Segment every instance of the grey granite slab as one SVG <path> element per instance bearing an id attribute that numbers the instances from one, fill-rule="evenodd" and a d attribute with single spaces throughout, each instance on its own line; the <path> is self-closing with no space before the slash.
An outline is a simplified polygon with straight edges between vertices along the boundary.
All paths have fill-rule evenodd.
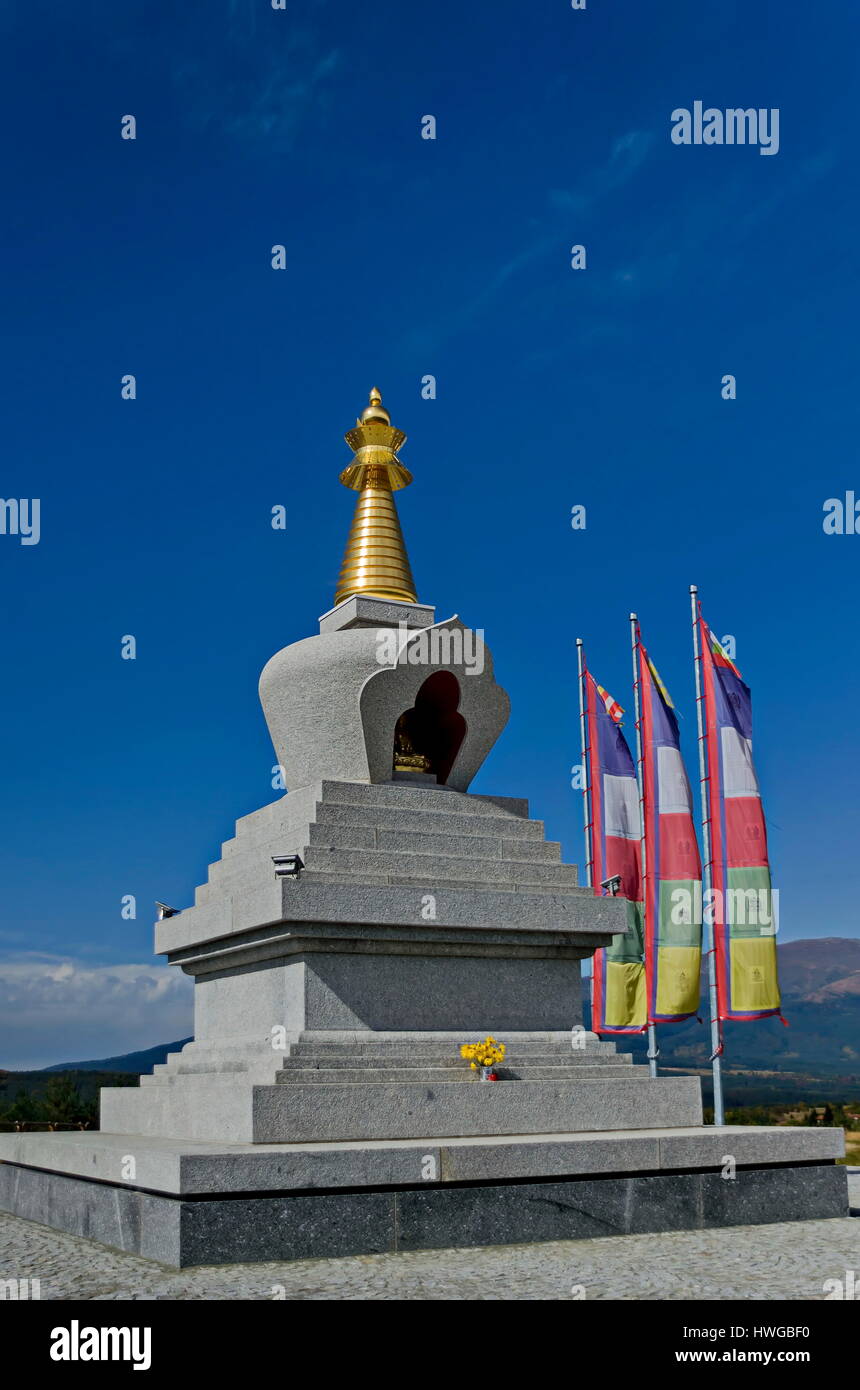
<path id="1" fill-rule="evenodd" d="M 849 1212 L 847 1178 L 843 1165 L 811 1165 L 800 1167 L 774 1167 L 763 1169 L 738 1169 L 733 1179 L 728 1179 L 717 1173 L 700 1174 L 702 1201 L 701 1224 L 706 1227 L 755 1224 L 798 1219 L 798 1211 L 808 1220 L 834 1216 L 847 1216 Z"/>
<path id="2" fill-rule="evenodd" d="M 522 892 L 498 891 L 491 883 L 475 889 L 454 888 L 426 879 L 415 887 L 364 883 L 359 880 L 340 884 L 306 881 L 301 878 L 249 885 L 240 898 L 226 897 L 190 908 L 156 925 L 156 951 L 172 955 L 183 949 L 271 923 L 401 926 L 429 925 L 529 932 L 550 930 L 581 935 L 590 951 L 625 929 L 624 901 L 612 898 L 595 898 L 588 888 L 545 885 L 546 892 L 531 892 L 525 884 Z M 432 917 L 428 916 L 428 892 L 432 897 Z"/>
<path id="3" fill-rule="evenodd" d="M 847 1185 L 845 1171 L 831 1166 L 741 1171 L 731 1184 L 713 1173 L 619 1176 L 451 1187 L 427 1185 L 383 1191 L 328 1191 L 196 1199 L 163 1197 L 112 1185 L 0 1162 L 0 1209 L 174 1266 L 319 1258 L 357 1254 L 521 1243 L 843 1217 L 847 1212 Z"/>
<path id="4" fill-rule="evenodd" d="M 599 1175 L 681 1169 L 722 1170 L 726 1152 L 736 1153 L 739 1166 L 830 1164 L 843 1150 L 842 1130 L 744 1126 L 667 1131 L 650 1130 L 471 1137 L 264 1145 L 212 1143 L 100 1132 L 0 1133 L 0 1163 L 13 1164 L 173 1195 L 212 1195 L 250 1191 L 405 1185 L 427 1180 L 428 1159 L 439 1183 L 487 1181 L 513 1178 Z M 677 1164 L 679 1146 L 689 1142 L 688 1164 Z"/>
<path id="5" fill-rule="evenodd" d="M 645 1081 L 618 1079 L 605 1083 L 599 1080 L 504 1082 L 473 1086 L 444 1082 L 437 1085 L 401 1083 L 373 1084 L 279 1085 L 254 1087 L 253 1141 L 270 1142 L 423 1137 L 444 1134 L 453 1136 L 647 1128 L 701 1123 L 701 1092 L 697 1077 Z"/>
<path id="6" fill-rule="evenodd" d="M 363 595 L 352 595 L 319 617 L 319 629 L 322 634 L 358 627 L 389 628 L 402 623 L 411 628 L 423 628 L 434 624 L 435 608 L 429 605 L 394 601 Z"/>
<path id="7" fill-rule="evenodd" d="M 346 829 L 370 828 L 380 833 L 439 834 L 464 838 L 477 838 L 497 837 L 518 843 L 524 840 L 542 842 L 545 827 L 543 821 L 508 815 L 479 815 L 441 808 L 435 811 L 426 808 L 378 806 L 371 807 L 326 801 L 317 803 L 313 822 L 321 831 L 338 827 Z"/>
<path id="8" fill-rule="evenodd" d="M 418 1083 L 459 1082 L 466 1085 L 483 1084 L 474 1073 L 457 1066 L 405 1066 L 400 1068 L 370 1069 L 362 1067 L 352 1069 L 342 1068 L 327 1068 L 319 1063 L 311 1067 L 282 1069 L 275 1081 L 279 1084 L 341 1084 L 358 1082 L 376 1084 L 405 1082 Z M 603 1066 L 593 1067 L 559 1064 L 546 1066 L 534 1065 L 496 1067 L 498 1081 L 519 1080 L 613 1079 L 617 1077 L 649 1080 L 647 1067 Z"/>

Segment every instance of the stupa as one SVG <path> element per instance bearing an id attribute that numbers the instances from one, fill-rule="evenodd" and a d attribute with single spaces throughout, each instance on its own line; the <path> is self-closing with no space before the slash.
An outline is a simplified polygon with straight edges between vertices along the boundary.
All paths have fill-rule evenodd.
<path id="1" fill-rule="evenodd" d="M 266 1260 L 554 1239 L 842 1215 L 848 1210 L 841 1130 L 704 1127 L 698 1077 L 656 1077 L 582 1026 L 581 962 L 625 928 L 622 902 L 585 889 L 522 798 L 471 792 L 472 783 L 506 725 L 510 706 L 481 633 L 419 601 L 393 495 L 413 480 L 398 454 L 404 443 L 376 389 L 346 440 L 354 456 L 339 478 L 359 494 L 333 607 L 321 616 L 318 632 L 275 653 L 262 672 L 259 694 L 288 793 L 240 820 L 189 908 L 156 923 L 156 950 L 194 978 L 194 1040 L 133 1087 L 103 1089 L 99 1133 L 0 1134 L 0 1208 L 173 1265 Z M 490 1034 L 508 1047 L 498 1082 L 478 1080 L 458 1048 Z"/>

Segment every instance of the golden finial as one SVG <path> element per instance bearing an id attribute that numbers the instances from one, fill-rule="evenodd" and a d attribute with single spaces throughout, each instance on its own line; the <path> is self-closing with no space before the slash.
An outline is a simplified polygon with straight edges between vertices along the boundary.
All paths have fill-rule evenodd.
<path id="1" fill-rule="evenodd" d="M 411 484 L 412 476 L 397 457 L 397 451 L 406 442 L 406 436 L 391 425 L 389 413 L 383 406 L 381 393 L 375 386 L 369 394 L 369 403 L 345 438 L 355 456 L 353 461 L 340 475 L 341 484 L 360 493 L 341 569 L 335 600 L 335 605 L 355 594 L 364 594 L 406 602 L 417 602 L 417 595 L 392 492 Z"/>
<path id="2" fill-rule="evenodd" d="M 390 425 L 390 417 L 387 411 L 382 406 L 382 397 L 378 387 L 372 387 L 369 397 L 369 404 L 356 421 L 357 425 L 373 420 L 379 421 L 384 424 Z"/>

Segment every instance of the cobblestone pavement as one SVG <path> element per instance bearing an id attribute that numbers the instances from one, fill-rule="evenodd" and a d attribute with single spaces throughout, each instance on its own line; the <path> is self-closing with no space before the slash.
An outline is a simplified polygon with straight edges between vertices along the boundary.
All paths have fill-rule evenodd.
<path id="1" fill-rule="evenodd" d="M 367 1256 L 283 1263 L 213 1266 L 177 1271 L 0 1212 L 0 1279 L 39 1278 L 41 1299 L 130 1300 L 263 1300 L 278 1297 L 290 1300 L 556 1300 L 573 1298 L 642 1300 L 823 1299 L 825 1280 L 844 1279 L 848 1269 L 860 1273 L 860 1218 L 526 1245 Z"/>

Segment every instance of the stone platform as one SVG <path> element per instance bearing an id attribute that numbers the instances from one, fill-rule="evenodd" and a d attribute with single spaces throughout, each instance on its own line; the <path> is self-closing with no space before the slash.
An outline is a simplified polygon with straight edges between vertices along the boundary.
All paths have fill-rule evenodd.
<path id="1" fill-rule="evenodd" d="M 480 1082 L 458 1055 L 454 1039 L 363 1035 L 345 1043 L 332 1034 L 305 1035 L 276 1058 L 272 1082 L 256 1085 L 253 1071 L 213 1072 L 213 1058 L 186 1048 L 134 1087 L 103 1091 L 103 1120 L 110 1133 L 0 1135 L 0 1209 L 176 1266 L 525 1242 L 844 1216 L 848 1210 L 846 1169 L 834 1165 L 844 1150 L 841 1130 L 702 1126 L 698 1078 L 650 1078 L 647 1069 L 588 1035 L 514 1035 L 497 1082 Z M 220 1131 L 251 1136 L 246 1142 L 208 1142 L 194 1133 L 209 1128 L 215 1113 Z M 734 1177 L 723 1176 L 731 1159 Z"/>
<path id="2" fill-rule="evenodd" d="M 848 1214 L 847 1173 L 834 1163 L 843 1150 L 841 1131 L 744 1127 L 717 1129 L 693 1127 L 488 1137 L 276 1145 L 199 1144 L 142 1137 L 84 1133 L 0 1135 L 0 1207 L 14 1214 L 177 1267 L 504 1244 L 843 1217 Z M 733 1179 L 722 1176 L 729 1155 L 737 1165 Z M 122 1179 L 133 1159 L 134 1178 Z M 483 1092 L 503 1083 L 477 1084 Z"/>

